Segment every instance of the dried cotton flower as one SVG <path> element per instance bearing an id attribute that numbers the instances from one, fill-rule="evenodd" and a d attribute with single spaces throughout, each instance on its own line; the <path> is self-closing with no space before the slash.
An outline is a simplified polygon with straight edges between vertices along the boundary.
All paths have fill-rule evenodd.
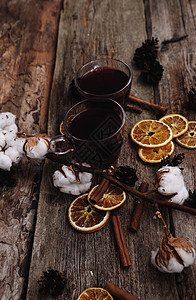
<path id="1" fill-rule="evenodd" d="M 160 271 L 162 272 L 173 273 L 179 273 L 183 271 L 184 267 L 187 267 L 193 264 L 195 259 L 196 253 L 195 249 L 189 240 L 185 238 L 174 238 L 171 234 L 167 235 L 166 233 L 162 239 L 159 247 L 156 251 L 152 251 L 151 260 L 152 264 Z"/>
<path id="2" fill-rule="evenodd" d="M 4 152 L 0 152 L 0 169 L 7 170 L 5 171 L 10 171 L 12 165 L 12 161 L 9 156 L 5 155 Z"/>
<path id="3" fill-rule="evenodd" d="M 72 168 L 67 166 L 63 165 L 61 169 L 62 170 L 56 170 L 53 175 L 53 183 L 55 187 L 59 187 L 60 191 L 67 194 L 78 195 L 82 193 L 84 193 L 89 190 L 90 187 L 92 182 L 92 174 L 87 172 L 79 172 L 77 177 Z"/>
<path id="4" fill-rule="evenodd" d="M 22 157 L 22 153 L 19 152 L 16 147 L 9 147 L 9 148 L 5 150 L 5 155 L 9 156 L 9 158 L 10 158 L 12 162 L 17 164 L 20 160 Z"/>
<path id="5" fill-rule="evenodd" d="M 15 122 L 16 116 L 13 114 L 9 112 L 2 112 L 4 113 L 0 113 L 0 128 L 4 129 L 4 128 L 13 124 L 15 124 Z"/>
<path id="6" fill-rule="evenodd" d="M 15 123 L 16 116 L 13 114 L 9 112 L 2 112 L 4 113 L 0 113 L 0 169 L 7 170 L 5 171 L 10 171 L 13 162 L 14 163 L 18 163 L 24 153 L 23 150 L 23 146 L 26 139 L 18 138 L 17 136 L 18 128 L 16 124 Z"/>
<path id="7" fill-rule="evenodd" d="M 49 147 L 49 142 L 50 138 L 44 134 L 38 134 L 33 136 L 27 137 L 27 140 L 24 147 L 26 154 L 27 157 L 31 158 L 44 159 L 48 151 Z"/>
<path id="8" fill-rule="evenodd" d="M 181 170 L 177 167 L 167 166 L 165 166 L 160 169 L 156 172 L 157 179 L 156 181 L 157 191 L 164 196 L 171 196 L 170 200 L 169 201 L 179 204 L 183 204 L 184 201 L 188 198 L 189 194 L 186 188 Z"/>

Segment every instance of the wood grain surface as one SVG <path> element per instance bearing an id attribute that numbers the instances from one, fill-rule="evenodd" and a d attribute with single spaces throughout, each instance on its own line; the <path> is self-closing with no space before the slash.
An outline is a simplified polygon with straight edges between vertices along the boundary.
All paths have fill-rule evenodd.
<path id="1" fill-rule="evenodd" d="M 0 85 L 1 89 L 0 102 L 0 111 L 9 111 L 15 114 L 17 118 L 17 123 L 21 132 L 31 133 L 45 132 L 47 127 L 48 107 L 50 89 L 54 66 L 59 17 L 61 4 L 60 1 L 7 1 L 2 0 L 0 3 Z M 13 299 L 25 299 L 30 262 L 37 207 L 43 163 L 39 161 L 31 161 L 23 158 L 20 164 L 12 168 L 11 172 L 0 172 L 0 245 L 0 299 L 4 300 Z"/>
<path id="2" fill-rule="evenodd" d="M 187 99 L 187 92 L 195 83 L 195 43 L 196 33 L 195 29 L 196 7 L 195 0 L 120 0 L 87 0 L 41 1 L 31 0 L 25 1 L 1 1 L 0 22 L 1 36 L 0 43 L 1 59 L 0 72 L 1 88 L 1 111 L 11 111 L 17 115 L 20 130 L 31 133 L 47 131 L 51 137 L 59 133 L 59 126 L 67 109 L 77 101 L 70 95 L 69 86 L 78 68 L 94 58 L 111 57 L 123 60 L 131 66 L 133 72 L 132 93 L 146 100 L 168 107 L 168 113 L 181 113 L 190 120 L 195 120 L 195 113 L 185 109 L 184 104 Z M 150 261 L 151 251 L 157 248 L 164 232 L 161 222 L 155 218 L 153 208 L 149 203 L 145 203 L 143 215 L 137 233 L 130 232 L 130 224 L 134 203 L 132 197 L 128 195 L 125 203 L 113 213 L 120 216 L 127 246 L 131 261 L 131 267 L 127 268 L 122 267 L 115 242 L 111 219 L 100 231 L 89 234 L 82 234 L 73 229 L 68 221 L 67 210 L 74 196 L 63 194 L 53 186 L 52 175 L 59 165 L 46 159 L 45 163 L 25 159 L 21 164 L 13 169 L 14 186 L 3 185 L 0 189 L 1 205 L 0 229 L 1 233 L 0 246 L 0 258 L 2 273 L 0 270 L 0 298 L 4 300 L 13 299 L 43 300 L 57 299 L 76 300 L 81 292 L 89 287 L 104 287 L 107 280 L 143 300 L 196 300 L 196 264 L 186 269 L 180 274 L 169 274 L 161 273 L 153 267 Z M 137 189 L 143 181 L 149 182 L 149 189 L 153 187 L 156 172 L 160 166 L 142 163 L 137 154 L 137 147 L 130 141 L 129 132 L 134 123 L 142 119 L 156 119 L 157 115 L 151 110 L 144 109 L 141 115 L 127 110 L 126 115 L 125 137 L 118 164 L 136 168 L 139 179 L 136 184 Z M 136 69 L 133 60 L 134 51 L 150 36 L 158 37 L 160 46 L 158 58 L 164 69 L 163 76 L 158 86 L 145 85 L 140 78 L 140 70 Z M 170 231 L 177 237 L 187 237 L 195 241 L 195 217 L 182 212 L 160 208 Z M 65 288 L 62 295 L 55 297 L 41 294 L 37 280 L 50 268 L 64 272 L 66 279 Z M 184 153 L 186 158 L 181 165 L 187 188 L 193 190 L 196 182 L 195 163 L 195 150 L 186 150 L 175 144 L 175 154 Z M 175 43 L 168 41 L 174 37 L 187 37 Z"/>

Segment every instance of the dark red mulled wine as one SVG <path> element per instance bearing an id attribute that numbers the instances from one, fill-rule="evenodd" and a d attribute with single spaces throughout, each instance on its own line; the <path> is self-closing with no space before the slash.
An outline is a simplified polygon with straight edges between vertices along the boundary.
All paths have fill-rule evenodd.
<path id="1" fill-rule="evenodd" d="M 118 158 L 123 139 L 123 132 L 125 121 L 125 113 L 121 105 L 112 99 L 104 98 L 90 98 L 77 103 L 67 111 L 63 121 L 63 128 L 65 132 L 65 135 L 56 136 L 50 140 L 50 149 L 49 158 L 64 164 L 69 164 L 73 161 L 79 163 L 86 163 L 95 168 L 106 169 L 110 167 Z"/>
<path id="2" fill-rule="evenodd" d="M 84 91 L 91 94 L 98 95 L 103 95 L 116 93 L 116 92 L 121 90 L 122 89 L 128 84 L 129 78 L 123 71 L 114 68 L 108 67 L 99 67 L 101 68 L 96 68 L 86 73 L 81 77 L 79 78 L 78 83 L 79 87 Z"/>
<path id="3" fill-rule="evenodd" d="M 119 155 L 122 142 L 122 131 L 117 133 L 121 127 L 122 121 L 118 114 L 114 110 L 110 109 L 96 108 L 89 108 L 75 115 L 70 122 L 68 127 L 68 131 L 72 139 L 75 146 L 76 150 L 74 154 L 77 161 L 84 162 L 88 163 L 99 168 L 104 168 L 108 167 L 115 162 Z"/>
<path id="4" fill-rule="evenodd" d="M 88 109 L 83 111 L 73 117 L 69 125 L 69 133 L 73 136 L 79 139 L 91 141 L 95 141 L 102 140 L 111 136 L 112 135 L 120 128 L 121 124 L 121 120 L 119 116 L 115 112 L 110 109 L 95 108 L 95 109 L 90 108 Z"/>
<path id="5" fill-rule="evenodd" d="M 109 98 L 115 100 L 123 106 L 124 106 L 125 100 L 128 96 L 130 91 L 132 79 L 132 74 L 131 70 L 128 65 L 123 62 L 119 60 L 108 58 L 103 58 L 88 62 L 80 68 L 76 74 L 75 79 L 75 84 L 78 91 L 82 99 L 88 98 L 101 97 Z"/>

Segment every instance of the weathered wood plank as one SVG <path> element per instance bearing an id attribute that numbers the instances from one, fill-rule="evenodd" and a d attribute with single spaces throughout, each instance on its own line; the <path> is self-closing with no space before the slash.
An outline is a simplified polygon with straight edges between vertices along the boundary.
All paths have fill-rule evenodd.
<path id="1" fill-rule="evenodd" d="M 191 86 L 195 88 L 195 79 L 196 65 L 195 61 L 196 53 L 195 45 L 196 33 L 196 27 L 195 23 L 196 9 L 195 1 L 177 1 L 150 1 L 152 29 L 152 35 L 159 38 L 161 46 L 160 61 L 164 68 L 163 77 L 159 85 L 160 103 L 169 107 L 168 113 L 180 113 L 185 116 L 189 120 L 195 120 L 196 115 L 194 111 L 187 110 L 184 105 L 188 98 L 187 94 Z M 196 228 L 195 217 L 182 212 L 172 211 L 171 216 L 171 220 L 174 226 L 174 234 L 178 237 L 186 237 L 195 242 L 195 236 Z M 196 287 L 194 283 L 196 276 L 196 263 L 192 266 L 184 270 L 182 274 L 176 275 L 176 280 L 180 299 L 196 299 Z M 175 154 L 184 152 L 185 156 L 183 164 L 181 165 L 187 188 L 193 191 L 196 185 L 195 160 L 195 150 L 184 149 L 175 143 Z M 188 35 L 187 39 L 174 43 L 162 44 L 163 40 L 168 40 L 174 37 L 179 37 Z"/>
<path id="2" fill-rule="evenodd" d="M 13 113 L 17 116 L 17 121 L 20 130 L 30 133 L 45 131 L 47 127 L 47 115 L 49 94 L 55 59 L 56 41 L 58 26 L 60 6 L 60 1 L 6 1 L 2 0 L 0 4 L 0 78 L 1 85 L 0 106 L 1 111 L 9 111 Z M 0 172 L 0 179 L 1 183 L 0 192 L 0 263 L 0 298 L 3 300 L 14 299 L 21 299 L 25 298 L 31 253 L 35 220 L 42 168 L 42 162 L 32 161 L 23 159 L 21 163 L 10 172 Z M 5 183 L 5 176 L 7 176 L 7 186 Z M 12 185 L 9 184 L 12 179 Z"/>
<path id="3" fill-rule="evenodd" d="M 108 280 L 132 293 L 142 299 L 179 299 L 174 275 L 163 274 L 154 269 L 150 262 L 151 251 L 157 248 L 163 233 L 163 228 L 159 221 L 153 218 L 153 211 L 150 205 L 146 204 L 140 227 L 137 234 L 130 233 L 129 229 L 133 203 L 132 198 L 128 197 L 127 201 L 117 212 L 121 217 L 126 240 L 132 263 L 131 269 L 122 269 L 115 245 L 111 223 L 107 224 L 103 229 L 92 234 L 81 234 L 72 229 L 67 218 L 67 210 L 73 197 L 61 194 L 52 186 L 51 177 L 56 167 L 52 162 L 47 162 L 44 169 L 39 202 L 36 228 L 31 265 L 27 299 L 51 299 L 51 296 L 44 296 L 39 293 L 37 281 L 43 273 L 51 267 L 65 273 L 68 280 L 66 288 L 62 296 L 56 298 L 61 299 L 76 299 L 83 289 L 93 286 L 104 286 Z M 64 11 L 61 15 L 55 71 L 51 93 L 48 132 L 52 136 L 58 133 L 59 125 L 67 108 L 72 104 L 67 95 L 69 85 L 77 69 L 84 63 L 96 57 L 107 56 L 118 58 L 130 64 L 135 50 L 146 38 L 144 7 L 142 1 L 78 1 L 64 0 Z M 144 165 L 137 157 L 137 149 L 129 140 L 128 134 L 133 124 L 140 119 L 149 118 L 156 118 L 152 111 L 144 111 L 139 117 L 127 111 L 126 132 L 125 141 L 118 164 L 126 164 L 136 168 L 139 176 L 138 187 L 143 180 L 148 180 L 152 187 L 157 166 Z M 153 93 L 152 88 L 141 83 L 138 78 L 139 73 L 132 65 L 134 78 L 132 88 L 133 93 L 137 94 L 141 97 L 153 101 Z M 167 210 L 163 210 L 164 217 L 169 224 Z"/>

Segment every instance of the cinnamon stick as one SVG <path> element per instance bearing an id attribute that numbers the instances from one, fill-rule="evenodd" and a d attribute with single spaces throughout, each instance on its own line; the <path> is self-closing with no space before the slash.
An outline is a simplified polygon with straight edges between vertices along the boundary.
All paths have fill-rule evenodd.
<path id="1" fill-rule="evenodd" d="M 133 196 L 134 200 L 136 200 L 136 203 L 134 207 L 131 223 L 131 229 L 136 232 L 138 228 L 140 221 L 142 213 L 143 213 L 144 201 L 143 199 Z M 147 192 L 149 184 L 147 182 L 142 182 L 139 188 L 139 191 L 143 193 Z"/>
<path id="2" fill-rule="evenodd" d="M 96 204 L 98 200 L 100 200 L 107 189 L 110 183 L 110 181 L 104 178 L 103 178 L 101 182 L 96 189 L 92 194 L 90 198 L 90 202 L 94 204 Z"/>
<path id="3" fill-rule="evenodd" d="M 153 103 L 151 103 L 138 97 L 131 94 L 129 94 L 128 98 L 132 101 L 133 101 L 138 104 L 142 104 L 141 105 L 149 107 L 161 114 L 164 115 L 165 115 L 166 111 L 167 113 L 167 108 L 164 107 Z"/>
<path id="4" fill-rule="evenodd" d="M 116 286 L 110 282 L 108 281 L 105 286 L 105 288 L 111 295 L 116 297 L 120 300 L 139 300 L 138 298 L 130 294 Z"/>
<path id="5" fill-rule="evenodd" d="M 131 265 L 131 261 L 130 260 L 129 255 L 125 241 L 124 236 L 122 229 L 120 218 L 119 216 L 112 216 L 112 220 L 114 231 L 115 237 L 119 252 L 120 257 L 123 267 L 128 267 Z"/>
<path id="6" fill-rule="evenodd" d="M 127 103 L 127 107 L 133 112 L 140 113 L 138 114 L 142 113 L 142 109 L 141 108 L 134 105 L 128 104 Z"/>

